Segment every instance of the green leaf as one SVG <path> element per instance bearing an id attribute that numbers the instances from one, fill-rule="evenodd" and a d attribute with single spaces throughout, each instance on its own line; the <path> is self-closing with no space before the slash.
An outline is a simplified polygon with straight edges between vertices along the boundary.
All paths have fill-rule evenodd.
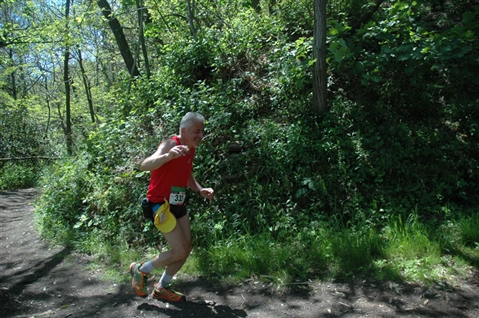
<path id="1" fill-rule="evenodd" d="M 426 54 L 428 53 L 431 48 L 431 47 L 428 46 L 424 48 L 421 50 L 421 53 Z"/>
<path id="2" fill-rule="evenodd" d="M 464 12 L 462 16 L 463 23 L 467 25 L 468 24 L 472 22 L 473 22 L 474 18 L 476 17 L 476 13 L 468 11 L 466 12 Z"/>

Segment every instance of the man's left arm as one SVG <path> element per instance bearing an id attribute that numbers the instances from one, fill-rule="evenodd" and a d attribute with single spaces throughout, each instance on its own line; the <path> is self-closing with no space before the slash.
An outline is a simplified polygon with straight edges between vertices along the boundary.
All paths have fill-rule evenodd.
<path id="1" fill-rule="evenodd" d="M 188 182 L 188 187 L 195 192 L 199 193 L 202 197 L 206 198 L 211 200 L 214 196 L 214 190 L 211 188 L 203 188 L 196 180 L 194 176 L 193 171 L 190 175 Z"/>

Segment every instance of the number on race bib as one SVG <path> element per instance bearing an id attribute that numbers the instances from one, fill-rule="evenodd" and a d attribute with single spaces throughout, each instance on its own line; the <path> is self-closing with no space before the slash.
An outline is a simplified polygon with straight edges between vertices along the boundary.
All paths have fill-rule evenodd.
<path id="1" fill-rule="evenodd" d="M 173 205 L 180 205 L 184 203 L 186 196 L 186 190 L 185 188 L 177 187 L 172 187 L 169 200 L 169 203 Z"/>

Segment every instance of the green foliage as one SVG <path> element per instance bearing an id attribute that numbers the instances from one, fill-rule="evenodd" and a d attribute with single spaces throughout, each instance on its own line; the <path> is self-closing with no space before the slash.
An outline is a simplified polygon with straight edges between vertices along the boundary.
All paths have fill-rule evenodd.
<path id="1" fill-rule="evenodd" d="M 0 190 L 8 190 L 25 188 L 34 187 L 37 183 L 38 176 L 41 174 L 41 165 L 29 163 L 23 164 L 18 164 L 9 162 L 2 165 L 2 172 L 0 175 Z"/>
<path id="2" fill-rule="evenodd" d="M 190 195 L 188 204 L 195 247 L 193 265 L 202 273 L 237 278 L 254 275 L 281 277 L 282 282 L 313 277 L 347 277 L 374 274 L 381 278 L 426 281 L 452 276 L 464 263 L 477 264 L 477 218 L 469 212 L 479 201 L 479 166 L 477 97 L 471 93 L 477 82 L 474 64 L 477 54 L 477 12 L 466 6 L 443 13 L 459 22 L 443 28 L 424 2 L 387 1 L 365 25 L 353 30 L 347 14 L 338 14 L 328 22 L 330 110 L 319 118 L 310 111 L 312 67 L 312 14 L 309 1 L 277 1 L 277 11 L 257 13 L 238 4 L 228 11 L 226 1 L 218 1 L 213 16 L 201 9 L 197 20 L 202 22 L 195 40 L 190 37 L 185 23 L 176 15 L 166 22 L 164 13 L 182 11 L 181 3 L 173 1 L 152 11 L 156 24 L 148 29 L 150 40 L 164 40 L 156 50 L 158 67 L 150 79 L 140 78 L 131 83 L 127 77 L 120 77 L 110 106 L 112 110 L 103 123 L 78 145 L 78 155 L 54 167 L 45 180 L 45 188 L 37 210 L 43 234 L 62 242 L 69 242 L 84 250 L 92 250 L 104 240 L 100 255 L 113 254 L 116 261 L 126 262 L 113 247 L 155 247 L 161 236 L 150 223 L 142 219 L 139 203 L 147 188 L 149 175 L 137 169 L 141 160 L 155 151 L 160 140 L 177 132 L 180 118 L 188 111 L 198 111 L 207 118 L 206 136 L 196 153 L 195 174 L 200 183 L 215 188 L 217 198 L 209 203 L 196 195 Z M 370 7 L 364 2 L 348 2 L 348 9 Z M 444 228 L 440 237 L 430 229 Z"/>
<path id="3" fill-rule="evenodd" d="M 55 149 L 49 140 L 44 138 L 45 135 L 43 122 L 37 120 L 35 111 L 29 111 L 27 104 L 35 105 L 33 99 L 26 98 L 21 100 L 15 101 L 6 95 L 2 102 L 3 107 L 0 111 L 0 146 L 0 156 L 3 160 L 0 163 L 0 168 L 2 172 L 0 175 L 0 189 L 14 189 L 30 187 L 34 186 L 42 172 L 42 168 L 47 164 L 47 159 L 56 157 Z"/>
<path id="4" fill-rule="evenodd" d="M 72 236 L 81 239 L 87 239 L 91 237 L 100 237 L 104 239 L 135 244 L 143 242 L 146 238 L 138 234 L 144 231 L 144 224 L 146 229 L 154 227 L 140 218 L 141 213 L 140 202 L 145 194 L 147 181 L 147 175 L 137 170 L 136 162 L 129 161 L 139 155 L 141 144 L 137 142 L 144 137 L 145 131 L 138 132 L 136 127 L 130 123 L 116 122 L 117 124 L 105 125 L 95 133 L 91 135 L 83 150 L 78 156 L 79 160 L 66 161 L 60 168 L 47 175 L 45 183 L 49 185 L 43 194 L 37 208 L 43 233 L 59 241 L 68 243 Z M 118 142 L 122 142 L 130 147 L 118 148 Z M 147 238 L 154 238 L 151 233 Z"/>
<path id="5" fill-rule="evenodd" d="M 461 230 L 460 232 L 463 240 L 460 242 L 467 246 L 471 247 L 478 248 L 479 240 L 479 231 L 477 231 L 479 224 L 479 219 L 476 217 L 466 217 L 461 223 L 460 221 Z"/>
<path id="6" fill-rule="evenodd" d="M 26 106 L 31 100 L 26 99 L 19 102 L 11 101 L 0 110 L 0 132 L 3 138 L 0 139 L 0 158 L 7 158 L 29 157 L 38 156 L 44 156 L 48 154 L 48 142 L 43 140 L 44 133 L 42 125 L 35 118 L 36 114 L 29 111 Z"/>
<path id="7" fill-rule="evenodd" d="M 477 19 L 471 20 L 479 11 L 447 12 L 451 20 L 459 16 L 459 21 L 449 28 L 443 29 L 436 28 L 429 20 L 433 14 L 427 6 L 414 2 L 393 1 L 383 10 L 379 10 L 378 19 L 372 20 L 357 31 L 357 36 L 349 34 L 349 27 L 343 21 L 331 21 L 330 40 L 330 49 L 335 56 L 330 61 L 333 72 L 333 82 L 342 82 L 341 87 L 346 90 L 346 94 L 355 100 L 364 99 L 365 103 L 372 104 L 376 101 L 383 101 L 397 111 L 401 109 L 407 117 L 417 118 L 440 116 L 441 99 L 454 100 L 468 98 L 475 99 L 472 90 L 477 83 L 477 77 L 465 68 L 474 68 L 477 51 L 477 37 L 473 35 L 477 27 Z M 346 89 L 344 83 L 349 83 Z M 460 89 L 461 95 L 456 94 Z"/>
<path id="8" fill-rule="evenodd" d="M 424 226 L 419 220 L 417 214 L 414 213 L 409 215 L 406 220 L 400 217 L 390 221 L 390 225 L 384 228 L 383 232 L 383 236 L 387 243 L 384 249 L 384 258 L 379 258 L 373 262 L 377 268 L 379 277 L 389 279 L 405 279 L 409 281 L 428 282 L 454 280 L 455 275 L 463 275 L 466 263 L 464 257 L 448 254 L 444 255 L 441 250 L 441 246 L 445 246 L 451 244 L 462 250 L 464 248 L 462 244 L 456 240 L 454 231 L 447 230 L 437 236 L 432 233 L 438 230 L 428 226 Z M 472 262 L 477 262 L 478 253 L 471 257 Z"/>
<path id="9" fill-rule="evenodd" d="M 201 272 L 209 272 L 222 279 L 226 278 L 236 280 L 253 276 L 277 279 L 282 280 L 274 282 L 281 284 L 291 282 L 293 278 L 298 279 L 305 279 L 314 274 L 322 272 L 326 269 L 327 246 L 320 244 L 312 244 L 304 238 L 295 240 L 278 242 L 266 233 L 256 236 L 239 236 L 213 242 L 207 249 L 199 249 L 198 255 L 194 255 L 198 262 L 197 266 Z M 318 243 L 318 238 L 314 237 L 313 242 Z"/>

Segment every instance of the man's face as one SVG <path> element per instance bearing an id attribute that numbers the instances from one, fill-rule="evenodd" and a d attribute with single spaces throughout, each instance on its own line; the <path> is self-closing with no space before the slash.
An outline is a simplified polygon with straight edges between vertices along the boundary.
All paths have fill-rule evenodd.
<path id="1" fill-rule="evenodd" d="M 182 144 L 183 143 L 189 147 L 197 147 L 200 143 L 203 138 L 204 134 L 204 124 L 200 122 L 194 120 L 190 126 L 186 128 L 182 128 L 182 136 L 184 140 L 182 140 Z"/>

